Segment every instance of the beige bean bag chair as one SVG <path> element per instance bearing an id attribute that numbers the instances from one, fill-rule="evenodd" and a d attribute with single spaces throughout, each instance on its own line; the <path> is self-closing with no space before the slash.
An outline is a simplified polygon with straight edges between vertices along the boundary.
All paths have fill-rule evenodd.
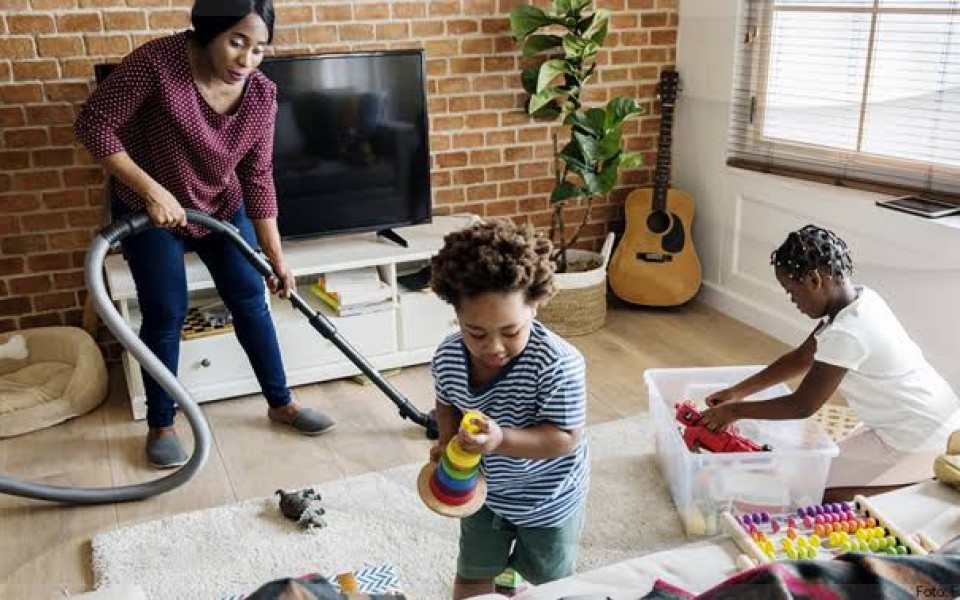
<path id="1" fill-rule="evenodd" d="M 107 372 L 101 352 L 92 338 L 84 330 L 74 327 L 42 327 L 24 330 L 0 333 L 0 438 L 13 436 L 52 426 L 70 418 L 84 414 L 102 403 L 107 393 Z"/>

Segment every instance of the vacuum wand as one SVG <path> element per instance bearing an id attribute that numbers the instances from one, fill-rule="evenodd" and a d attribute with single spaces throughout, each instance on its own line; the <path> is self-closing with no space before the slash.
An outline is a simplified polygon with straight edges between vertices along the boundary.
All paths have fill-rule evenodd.
<path id="1" fill-rule="evenodd" d="M 290 290 L 289 299 L 295 308 L 307 317 L 310 324 L 325 338 L 331 342 L 385 394 L 398 406 L 400 416 L 410 420 L 426 429 L 426 434 L 429 439 L 438 439 L 439 433 L 435 418 L 432 414 L 424 414 L 382 376 L 380 372 L 343 337 L 329 319 L 313 308 L 297 294 L 295 290 Z M 247 259 L 266 279 L 276 275 L 272 266 L 263 254 L 250 247 L 235 228 L 199 211 L 187 209 L 188 221 L 206 226 L 230 237 Z"/>
<path id="2" fill-rule="evenodd" d="M 353 348 L 326 317 L 311 307 L 295 292 L 291 291 L 289 298 L 293 305 L 308 318 L 309 323 L 323 336 L 330 341 L 386 395 L 397 405 L 401 417 L 409 419 L 427 430 L 426 434 L 429 439 L 437 439 L 439 435 L 438 427 L 435 419 L 432 415 L 423 413 L 406 398 L 377 371 L 370 362 Z"/>

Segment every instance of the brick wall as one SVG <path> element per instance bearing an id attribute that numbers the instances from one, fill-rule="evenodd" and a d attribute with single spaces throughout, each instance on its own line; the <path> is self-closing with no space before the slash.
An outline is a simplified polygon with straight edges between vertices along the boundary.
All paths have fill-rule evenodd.
<path id="1" fill-rule="evenodd" d="M 85 294 L 82 267 L 86 248 L 103 215 L 102 171 L 74 139 L 72 124 L 78 108 L 91 91 L 93 64 L 117 60 L 148 39 L 188 27 L 190 0 L 0 0 L 0 330 L 59 324 L 79 325 Z M 508 15 L 517 0 L 278 0 L 274 53 L 301 53 L 398 48 L 426 48 L 434 213 L 469 212 L 490 216 L 512 216 L 543 228 L 550 223 L 548 197 L 552 184 L 552 126 L 536 122 L 525 116 L 519 74 L 523 62 L 509 29 Z M 650 112 L 660 68 L 674 63 L 679 0 L 597 0 L 597 6 L 612 11 L 611 33 L 600 55 L 599 74 L 584 99 L 598 103 L 614 95 L 633 96 Z M 623 174 L 623 185 L 606 204 L 596 205 L 583 245 L 595 248 L 608 229 L 618 227 L 626 189 L 649 182 L 649 167 Z M 657 117 L 651 114 L 627 126 L 626 147 L 649 152 L 647 165 L 653 165 Z"/>

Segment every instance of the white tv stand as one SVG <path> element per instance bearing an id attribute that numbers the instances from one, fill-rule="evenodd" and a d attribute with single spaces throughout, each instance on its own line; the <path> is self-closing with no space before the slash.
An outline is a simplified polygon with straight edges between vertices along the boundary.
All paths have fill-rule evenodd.
<path id="1" fill-rule="evenodd" d="M 443 235 L 471 223 L 473 216 L 434 217 L 433 223 L 395 229 L 410 245 L 403 247 L 370 233 L 283 242 L 285 257 L 297 280 L 299 296 L 330 319 L 346 340 L 380 370 L 429 362 L 438 343 L 458 326 L 452 308 L 429 291 L 410 292 L 397 286 L 397 274 L 426 264 L 441 246 Z M 199 403 L 255 393 L 261 391 L 246 356 L 231 330 L 219 334 L 182 341 L 177 377 Z M 289 385 L 294 386 L 355 375 L 361 372 L 332 343 L 322 337 L 288 301 L 271 295 L 270 305 L 280 344 Z M 393 310 L 344 317 L 336 317 L 309 289 L 320 273 L 376 265 L 382 279 L 393 288 Z M 140 318 L 134 283 L 123 256 L 115 253 L 105 260 L 105 275 L 110 294 L 123 317 L 135 330 L 139 329 Z M 218 299 L 213 282 L 204 265 L 193 253 L 186 258 L 188 292 L 191 306 L 202 305 Z M 139 363 L 124 350 L 122 358 L 134 419 L 146 417 L 146 400 Z"/>

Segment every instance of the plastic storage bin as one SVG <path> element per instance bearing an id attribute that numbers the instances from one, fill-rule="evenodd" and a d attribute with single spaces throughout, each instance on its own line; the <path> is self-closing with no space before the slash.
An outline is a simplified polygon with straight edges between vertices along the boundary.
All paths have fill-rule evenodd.
<path id="1" fill-rule="evenodd" d="M 645 371 L 644 378 L 649 394 L 649 411 L 654 421 L 658 462 L 669 484 L 672 496 L 689 538 L 718 534 L 719 513 L 730 509 L 778 512 L 820 503 L 831 460 L 840 452 L 836 445 L 814 420 L 809 419 L 776 421 L 741 420 L 736 424 L 742 433 L 760 444 L 770 444 L 773 452 L 695 453 L 689 451 L 679 431 L 681 426 L 675 419 L 674 404 L 685 399 L 694 400 L 701 409 L 706 409 L 704 400 L 707 395 L 736 383 L 760 370 L 760 366 L 675 369 L 653 369 Z M 781 384 L 750 397 L 746 401 L 767 399 L 789 393 L 789 386 Z"/>

